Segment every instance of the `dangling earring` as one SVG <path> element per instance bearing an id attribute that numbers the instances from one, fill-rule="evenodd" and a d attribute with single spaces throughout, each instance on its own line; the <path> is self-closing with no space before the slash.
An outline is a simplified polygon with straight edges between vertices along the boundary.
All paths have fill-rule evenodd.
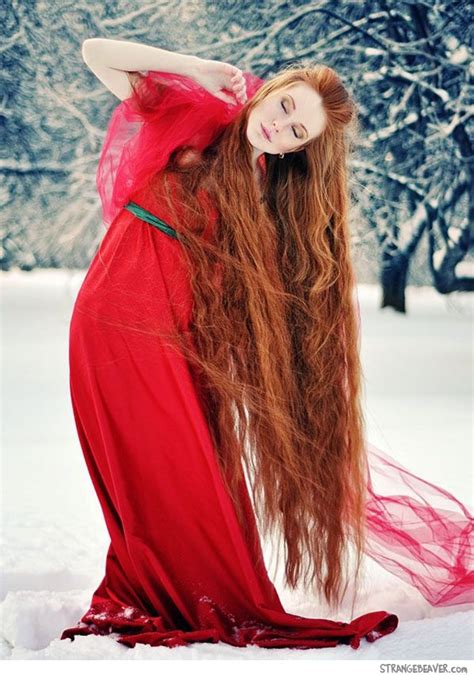
<path id="1" fill-rule="evenodd" d="M 279 154 L 280 159 L 283 159 L 285 155 L 282 153 Z"/>

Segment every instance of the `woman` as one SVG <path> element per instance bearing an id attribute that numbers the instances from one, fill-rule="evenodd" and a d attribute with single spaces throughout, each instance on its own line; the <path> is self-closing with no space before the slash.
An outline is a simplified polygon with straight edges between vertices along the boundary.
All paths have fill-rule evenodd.
<path id="1" fill-rule="evenodd" d="M 83 58 L 96 75 L 121 101 L 109 124 L 97 176 L 106 232 L 77 296 L 70 327 L 70 375 L 72 403 L 80 441 L 111 537 L 104 577 L 79 625 L 64 631 L 61 638 L 82 634 L 115 632 L 121 644 L 180 645 L 196 641 L 223 641 L 236 646 L 317 648 L 348 644 L 357 649 L 362 636 L 371 642 L 397 629 L 398 617 L 386 611 L 371 612 L 347 623 L 303 617 L 285 612 L 265 567 L 256 522 L 266 535 L 282 537 L 285 551 L 285 580 L 293 588 L 300 582 L 337 608 L 347 587 L 343 574 L 350 551 L 356 553 L 353 574 L 357 579 L 364 550 L 397 575 L 412 582 L 434 605 L 468 602 L 467 564 L 473 560 L 467 545 L 472 520 L 464 506 L 440 488 L 429 487 L 445 500 L 438 513 L 415 498 L 429 486 L 365 442 L 361 408 L 358 321 L 349 234 L 346 162 L 356 107 L 334 71 L 324 66 L 287 69 L 266 82 L 230 65 L 124 41 L 93 39 L 84 41 Z M 391 471 L 391 480 L 411 478 L 409 494 L 385 498 L 374 493 L 367 461 L 369 451 L 372 472 Z M 448 509 L 459 504 L 462 515 Z"/>

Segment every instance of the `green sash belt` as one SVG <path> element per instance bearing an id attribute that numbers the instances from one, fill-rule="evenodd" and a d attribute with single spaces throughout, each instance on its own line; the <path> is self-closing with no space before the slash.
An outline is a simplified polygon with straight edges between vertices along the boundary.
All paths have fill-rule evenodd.
<path id="1" fill-rule="evenodd" d="M 123 207 L 134 215 L 144 221 L 156 227 L 175 239 L 179 239 L 179 236 L 175 229 L 168 225 L 162 220 L 132 201 L 130 201 Z"/>

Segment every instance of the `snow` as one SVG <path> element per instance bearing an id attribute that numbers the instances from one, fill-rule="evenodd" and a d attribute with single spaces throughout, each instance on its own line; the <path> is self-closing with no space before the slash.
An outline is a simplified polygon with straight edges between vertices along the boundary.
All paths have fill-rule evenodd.
<path id="1" fill-rule="evenodd" d="M 386 53 L 383 49 L 371 47 L 365 47 L 364 50 L 364 54 L 366 57 L 377 56 L 382 56 Z"/>
<path id="2" fill-rule="evenodd" d="M 228 645 L 203 643 L 171 649 L 138 644 L 133 650 L 116 642 L 113 636 L 77 636 L 74 641 L 58 639 L 63 629 L 73 626 L 86 610 L 93 591 L 102 578 L 108 539 L 101 512 L 82 457 L 69 402 L 67 355 L 68 326 L 75 295 L 84 276 L 83 271 L 37 270 L 28 273 L 15 270 L 2 274 L 3 419 L 2 464 L 3 469 L 0 658 L 10 660 L 80 659 L 243 660 L 319 660 L 472 659 L 474 611 L 469 605 L 433 609 L 415 589 L 368 560 L 366 578 L 353 615 L 380 609 L 396 613 L 401 621 L 396 631 L 371 644 L 363 640 L 358 651 L 345 645 L 335 648 L 307 650 L 235 648 Z M 418 474 L 448 490 L 472 509 L 471 407 L 472 333 L 472 300 L 468 294 L 439 295 L 431 288 L 408 288 L 406 316 L 387 308 L 379 310 L 381 290 L 374 286 L 359 286 L 365 390 L 365 412 L 369 440 Z M 350 609 L 336 617 L 306 594 L 282 588 L 280 569 L 274 580 L 286 610 L 299 614 L 347 621 Z"/>
<path id="3" fill-rule="evenodd" d="M 394 123 L 379 129 L 367 135 L 368 140 L 372 143 L 389 138 L 395 134 L 400 132 L 401 128 L 414 124 L 419 118 L 418 113 L 411 111 L 403 118 L 397 119 Z"/>
<path id="4" fill-rule="evenodd" d="M 451 53 L 449 59 L 452 64 L 459 65 L 465 63 L 469 58 L 469 51 L 467 45 L 463 45 Z"/>
<path id="5" fill-rule="evenodd" d="M 464 277 L 474 277 L 474 260 L 462 260 L 455 266 L 454 271 L 455 275 L 459 278 Z"/>

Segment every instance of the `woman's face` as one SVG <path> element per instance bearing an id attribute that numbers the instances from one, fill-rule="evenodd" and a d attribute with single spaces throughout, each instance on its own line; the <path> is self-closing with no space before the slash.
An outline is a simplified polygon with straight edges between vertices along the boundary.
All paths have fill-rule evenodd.
<path id="1" fill-rule="evenodd" d="M 256 151 L 272 154 L 291 152 L 296 150 L 322 132 L 325 125 L 325 115 L 322 105 L 322 98 L 311 86 L 304 82 L 299 82 L 269 95 L 252 109 L 249 115 L 246 132 L 248 140 Z"/>

